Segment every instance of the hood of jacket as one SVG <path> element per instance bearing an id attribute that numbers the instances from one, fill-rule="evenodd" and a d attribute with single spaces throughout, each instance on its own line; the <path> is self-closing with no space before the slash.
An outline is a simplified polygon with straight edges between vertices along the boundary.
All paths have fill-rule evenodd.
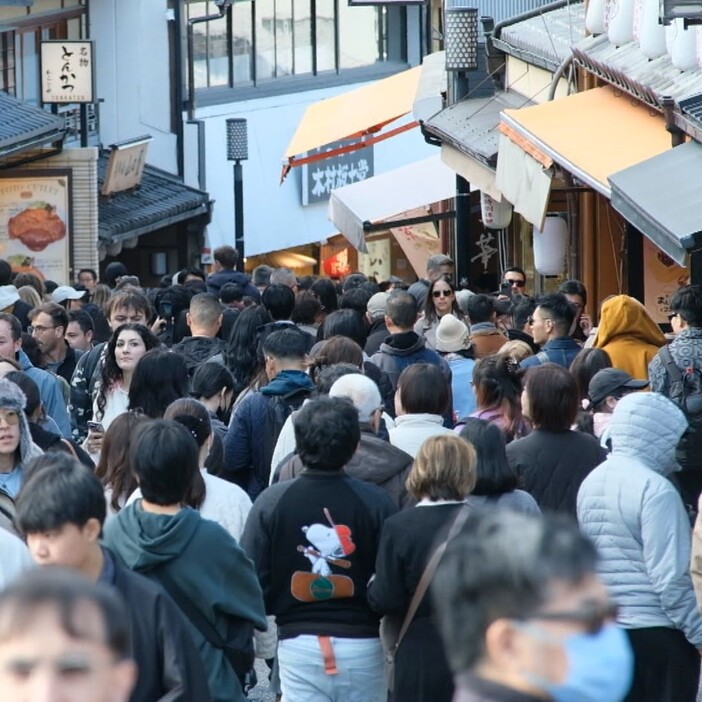
<path id="1" fill-rule="evenodd" d="M 173 345 L 172 350 L 180 354 L 185 358 L 188 368 L 195 366 L 219 354 L 223 354 L 225 345 L 222 339 L 198 336 L 196 337 L 186 337 L 177 344 Z"/>
<path id="2" fill-rule="evenodd" d="M 219 288 L 228 283 L 234 283 L 238 285 L 242 288 L 246 288 L 250 282 L 250 278 L 244 273 L 232 270 L 222 270 L 212 274 L 207 279 L 207 285 Z"/>
<path id="3" fill-rule="evenodd" d="M 600 322 L 594 343 L 595 347 L 602 348 L 619 337 L 630 337 L 642 342 L 660 347 L 666 343 L 665 337 L 658 326 L 650 316 L 643 305 L 635 298 L 625 295 L 618 295 L 604 302 L 601 309 Z"/>
<path id="4" fill-rule="evenodd" d="M 345 468 L 346 472 L 358 479 L 378 485 L 382 485 L 396 475 L 407 469 L 413 463 L 413 457 L 374 434 L 370 428 L 362 425 L 361 439 L 356 452 Z"/>
<path id="5" fill-rule="evenodd" d="M 143 511 L 139 499 L 120 511 L 118 518 L 110 520 L 106 528 L 109 533 L 108 545 L 130 569 L 142 571 L 151 569 L 180 556 L 184 551 L 197 530 L 201 520 L 199 513 L 191 508 L 184 508 L 174 515 L 155 514 Z"/>
<path id="6" fill-rule="evenodd" d="M 689 423 L 681 410 L 670 400 L 658 393 L 633 393 L 624 397 L 616 406 L 608 426 L 612 447 L 612 457 L 620 457 L 634 459 L 660 474 L 666 476 L 681 469 L 676 460 L 676 448 Z"/>
<path id="7" fill-rule="evenodd" d="M 385 353 L 398 356 L 407 356 L 415 353 L 425 348 L 425 340 L 413 331 L 396 334 L 393 334 L 387 337 L 380 347 L 380 350 Z"/>
<path id="8" fill-rule="evenodd" d="M 304 371 L 292 370 L 283 370 L 261 390 L 261 394 L 266 395 L 286 395 L 301 389 L 311 391 L 315 388 L 314 384 L 308 375 Z"/>

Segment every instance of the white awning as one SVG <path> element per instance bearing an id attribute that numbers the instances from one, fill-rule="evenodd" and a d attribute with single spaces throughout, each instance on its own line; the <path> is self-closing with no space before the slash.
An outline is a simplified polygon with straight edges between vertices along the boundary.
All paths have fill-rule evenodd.
<path id="1" fill-rule="evenodd" d="M 456 193 L 456 173 L 442 162 L 438 155 L 332 191 L 329 204 L 328 218 L 357 250 L 367 253 L 364 224 L 381 221 L 417 207 L 427 205 L 454 197 Z"/>

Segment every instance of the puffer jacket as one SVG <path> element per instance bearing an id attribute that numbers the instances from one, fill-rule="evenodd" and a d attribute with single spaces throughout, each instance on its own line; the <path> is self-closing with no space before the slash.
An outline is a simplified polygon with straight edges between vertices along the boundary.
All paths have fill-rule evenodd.
<path id="1" fill-rule="evenodd" d="M 620 609 L 619 622 L 628 629 L 659 627 L 680 629 L 693 646 L 702 649 L 702 619 L 698 612 L 690 574 L 691 533 L 689 520 L 679 495 L 667 477 L 678 468 L 675 459 L 675 449 L 687 426 L 685 416 L 668 400 L 658 393 L 634 393 L 621 400 L 614 411 L 610 425 L 612 455 L 583 481 L 577 498 L 577 512 L 581 530 L 595 542 L 600 554 L 599 571 L 604 583 Z"/>

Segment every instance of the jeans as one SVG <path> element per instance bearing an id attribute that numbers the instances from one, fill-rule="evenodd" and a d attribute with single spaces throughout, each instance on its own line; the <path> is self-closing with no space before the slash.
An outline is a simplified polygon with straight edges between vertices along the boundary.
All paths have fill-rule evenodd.
<path id="1" fill-rule="evenodd" d="M 294 638 L 280 641 L 278 649 L 278 657 L 284 702 L 385 702 L 387 695 L 382 647 L 379 638 L 352 639 L 331 637 L 331 646 L 333 650 L 337 672 L 331 675 L 325 672 L 324 658 L 317 635 L 301 635 Z"/>

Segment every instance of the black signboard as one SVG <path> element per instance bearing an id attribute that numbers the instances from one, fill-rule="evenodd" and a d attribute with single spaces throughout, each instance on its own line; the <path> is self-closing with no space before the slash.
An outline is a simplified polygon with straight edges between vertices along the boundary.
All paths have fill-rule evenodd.
<path id="1" fill-rule="evenodd" d="M 374 157 L 372 145 L 365 148 L 303 165 L 302 170 L 302 204 L 305 206 L 329 200 L 332 190 L 365 180 L 374 175 Z M 308 152 L 308 157 L 343 147 L 346 142 L 334 142 L 323 147 Z"/>

